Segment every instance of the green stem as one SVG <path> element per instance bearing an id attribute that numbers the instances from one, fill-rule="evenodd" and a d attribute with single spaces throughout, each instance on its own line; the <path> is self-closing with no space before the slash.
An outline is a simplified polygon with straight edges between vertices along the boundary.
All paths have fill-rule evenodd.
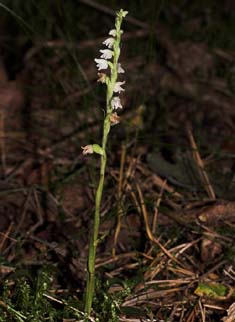
<path id="1" fill-rule="evenodd" d="M 103 154 L 101 157 L 100 176 L 98 186 L 96 193 L 95 204 L 95 213 L 93 230 L 93 234 L 89 246 L 88 265 L 87 282 L 85 302 L 85 313 L 89 316 L 91 312 L 93 298 L 95 285 L 95 266 L 96 250 L 98 242 L 98 237 L 100 221 L 100 208 L 103 191 L 105 171 L 107 158 L 106 155 L 106 147 L 108 136 L 110 129 L 111 125 L 110 118 L 112 112 L 111 101 L 113 94 L 113 89 L 117 79 L 117 68 L 118 54 L 117 57 L 114 57 L 114 64 L 115 68 L 111 75 L 111 80 L 110 85 L 107 89 L 106 102 L 106 108 L 107 114 L 104 121 L 103 135 L 102 144 Z"/>
<path id="2" fill-rule="evenodd" d="M 91 312 L 93 298 L 95 285 L 95 264 L 96 252 L 98 241 L 98 237 L 100 221 L 100 208 L 103 191 L 105 171 L 107 158 L 106 155 L 106 146 L 109 132 L 110 128 L 110 114 L 107 114 L 104 123 L 103 135 L 102 146 L 104 153 L 101 157 L 100 177 L 96 193 L 95 204 L 95 214 L 94 219 L 93 234 L 91 238 L 89 248 L 88 265 L 87 282 L 85 302 L 85 313 L 89 316 Z"/>

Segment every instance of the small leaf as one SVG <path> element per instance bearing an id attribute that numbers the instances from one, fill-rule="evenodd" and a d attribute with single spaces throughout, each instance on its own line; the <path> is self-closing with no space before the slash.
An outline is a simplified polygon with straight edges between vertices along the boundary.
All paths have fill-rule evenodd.
<path id="1" fill-rule="evenodd" d="M 226 296 L 228 292 L 228 290 L 225 285 L 219 283 L 211 282 L 200 282 L 199 281 L 198 286 L 194 292 L 194 294 L 195 294 L 201 297 L 207 297 L 212 298 L 216 300 L 224 299 Z"/>
<path id="2" fill-rule="evenodd" d="M 93 152 L 98 153 L 96 154 L 104 155 L 104 151 L 102 147 L 101 146 L 97 144 L 93 144 L 92 146 L 93 150 Z"/>

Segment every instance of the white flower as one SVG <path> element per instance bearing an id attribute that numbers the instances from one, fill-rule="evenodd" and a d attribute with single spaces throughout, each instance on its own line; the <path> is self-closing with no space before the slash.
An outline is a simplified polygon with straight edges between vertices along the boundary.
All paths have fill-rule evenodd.
<path id="1" fill-rule="evenodd" d="M 109 48 L 112 48 L 115 40 L 113 37 L 109 37 L 111 38 L 107 38 L 103 43 L 105 45 Z"/>
<path id="2" fill-rule="evenodd" d="M 108 64 L 107 60 L 103 59 L 95 59 L 95 61 L 97 65 L 98 70 L 106 69 L 108 68 Z"/>
<path id="3" fill-rule="evenodd" d="M 103 49 L 105 50 L 100 50 L 101 54 L 102 52 L 101 58 L 107 59 L 111 59 L 113 55 L 113 51 L 112 51 L 108 49 Z"/>
<path id="4" fill-rule="evenodd" d="M 81 147 L 83 151 L 82 153 L 84 154 L 82 155 L 91 154 L 95 151 L 93 151 L 93 146 L 91 145 L 86 145 L 85 147 Z"/>
<path id="5" fill-rule="evenodd" d="M 116 96 L 115 98 L 114 96 L 111 102 L 111 105 L 113 109 L 123 108 L 122 107 L 121 102 L 119 97 Z"/>
<path id="6" fill-rule="evenodd" d="M 111 31 L 110 29 L 109 35 L 112 35 L 110 36 L 115 37 L 117 33 L 116 34 L 116 29 L 112 29 Z"/>
<path id="7" fill-rule="evenodd" d="M 120 63 L 118 63 L 118 73 L 125 73 L 125 70 L 122 68 Z"/>
<path id="8" fill-rule="evenodd" d="M 125 82 L 125 81 L 121 82 L 116 82 L 115 86 L 114 87 L 114 92 L 117 93 L 121 93 L 119 92 L 123 91 L 125 90 L 120 86 L 126 83 Z"/>

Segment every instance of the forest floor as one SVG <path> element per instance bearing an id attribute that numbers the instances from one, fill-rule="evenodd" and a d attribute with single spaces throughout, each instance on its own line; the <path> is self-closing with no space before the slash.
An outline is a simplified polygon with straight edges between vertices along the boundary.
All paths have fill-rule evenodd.
<path id="1" fill-rule="evenodd" d="M 203 5 L 181 0 L 179 4 L 170 6 L 163 2 L 147 1 L 149 7 L 131 0 L 128 6 L 129 15 L 124 21 L 121 60 L 125 70 L 126 90 L 122 95 L 123 109 L 120 113 L 121 123 L 111 128 L 108 146 L 108 161 L 102 205 L 100 235 L 96 264 L 97 281 L 92 320 L 133 322 L 148 321 L 181 321 L 190 322 L 235 321 L 235 108 L 235 57 L 233 4 L 230 0 L 217 7 L 209 0 Z M 94 58 L 98 58 L 102 42 L 113 25 L 116 5 L 126 1 L 68 1 L 64 4 L 36 4 L 33 0 L 23 4 L 9 0 L 1 7 L 2 19 L 0 23 L 0 200 L 0 266 L 1 280 L 0 303 L 0 321 L 79 321 L 83 319 L 83 297 L 86 280 L 86 268 L 89 240 L 92 229 L 94 209 L 94 198 L 99 172 L 99 156 L 83 156 L 81 146 L 91 143 L 100 143 L 103 123 L 104 92 L 98 82 Z"/>

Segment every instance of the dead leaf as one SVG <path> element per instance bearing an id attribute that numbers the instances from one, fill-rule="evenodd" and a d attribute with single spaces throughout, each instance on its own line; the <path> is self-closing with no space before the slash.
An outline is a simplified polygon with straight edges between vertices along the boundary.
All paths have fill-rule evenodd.
<path id="1" fill-rule="evenodd" d="M 213 260 L 222 252 L 222 248 L 221 244 L 213 240 L 204 238 L 201 243 L 201 258 L 203 262 L 209 262 Z"/>
<path id="2" fill-rule="evenodd" d="M 231 304 L 227 311 L 227 317 L 222 318 L 222 321 L 227 322 L 234 322 L 235 320 L 235 302 L 232 304 Z"/>

